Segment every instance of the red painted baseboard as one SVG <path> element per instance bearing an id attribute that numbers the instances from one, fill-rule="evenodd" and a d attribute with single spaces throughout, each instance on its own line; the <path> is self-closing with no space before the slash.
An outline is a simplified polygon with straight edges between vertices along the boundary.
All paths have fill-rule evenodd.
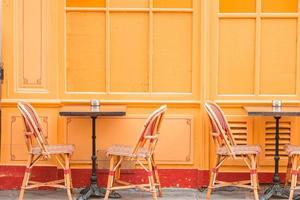
<path id="1" fill-rule="evenodd" d="M 204 187 L 208 185 L 209 177 L 209 170 L 185 169 L 160 169 L 159 172 L 161 183 L 163 187 L 197 188 Z M 25 167 L 19 166 L 0 166 L 0 190 L 9 189 L 19 189 L 21 185 L 25 169 Z M 32 174 L 32 179 L 38 181 L 48 181 L 63 177 L 63 171 L 59 170 L 55 167 L 50 167 L 41 166 L 33 168 Z M 73 183 L 74 187 L 82 187 L 87 186 L 90 182 L 91 169 L 72 169 L 72 175 Z M 148 180 L 147 175 L 144 171 L 140 169 L 134 170 L 127 170 L 122 173 L 122 179 L 135 183 L 140 182 L 147 182 Z M 249 173 L 240 173 L 222 172 L 218 175 L 220 180 L 229 181 L 233 181 L 247 179 L 249 178 Z M 99 185 L 104 186 L 106 185 L 107 177 L 107 171 L 103 170 L 98 170 L 97 172 Z M 271 183 L 272 179 L 273 173 L 258 173 L 260 183 Z M 285 181 L 285 173 L 280 173 L 281 181 Z"/>

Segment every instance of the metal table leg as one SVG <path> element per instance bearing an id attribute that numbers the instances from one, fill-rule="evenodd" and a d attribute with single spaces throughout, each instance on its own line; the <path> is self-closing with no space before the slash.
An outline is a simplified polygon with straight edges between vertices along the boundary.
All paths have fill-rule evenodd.
<path id="1" fill-rule="evenodd" d="M 80 196 L 76 199 L 79 200 L 86 200 L 90 198 L 92 196 L 100 197 L 103 198 L 106 191 L 105 189 L 98 187 L 97 181 L 96 164 L 97 159 L 96 152 L 96 120 L 97 116 L 92 116 L 92 158 L 91 156 L 92 162 L 92 174 L 90 179 L 91 181 L 90 185 L 84 189 L 80 191 Z M 120 194 L 116 193 L 117 192 L 112 192 L 109 197 L 112 198 L 121 198 Z"/>
<path id="2" fill-rule="evenodd" d="M 286 199 L 288 199 L 289 195 L 289 190 L 285 188 L 281 187 L 280 183 L 279 170 L 279 162 L 280 158 L 279 151 L 279 128 L 280 116 L 275 116 L 276 125 L 275 138 L 275 153 L 274 157 L 275 163 L 275 170 L 273 178 L 273 183 L 270 187 L 265 190 L 264 195 L 259 199 L 263 200 L 267 200 L 274 196 Z"/>

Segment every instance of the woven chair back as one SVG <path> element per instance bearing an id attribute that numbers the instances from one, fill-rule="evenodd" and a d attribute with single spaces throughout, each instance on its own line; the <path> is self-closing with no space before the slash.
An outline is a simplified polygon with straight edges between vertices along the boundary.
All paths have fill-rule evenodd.
<path id="1" fill-rule="evenodd" d="M 159 108 L 150 114 L 150 115 L 147 119 L 141 131 L 140 137 L 135 147 L 133 152 L 134 154 L 138 153 L 140 149 L 148 145 L 148 151 L 152 154 L 153 154 L 159 137 L 160 131 L 159 133 L 161 123 L 165 112 L 167 109 L 167 107 L 168 106 L 164 105 Z"/>
<path id="2" fill-rule="evenodd" d="M 49 155 L 46 146 L 48 144 L 47 140 L 44 135 L 44 133 L 39 116 L 38 115 L 34 109 L 30 104 L 23 102 L 18 102 L 18 108 L 20 111 L 22 115 L 24 121 L 25 127 L 25 132 L 24 130 L 26 142 L 28 150 L 31 151 L 32 148 L 35 143 L 37 143 L 41 149 L 43 155 Z"/>
<path id="3" fill-rule="evenodd" d="M 212 135 L 217 147 L 221 147 L 225 146 L 230 154 L 234 156 L 234 153 L 231 146 L 236 145 L 236 144 L 235 140 L 231 131 L 230 127 L 224 114 L 220 107 L 215 103 L 208 100 L 205 104 L 205 108 L 209 116 L 212 128 Z"/>

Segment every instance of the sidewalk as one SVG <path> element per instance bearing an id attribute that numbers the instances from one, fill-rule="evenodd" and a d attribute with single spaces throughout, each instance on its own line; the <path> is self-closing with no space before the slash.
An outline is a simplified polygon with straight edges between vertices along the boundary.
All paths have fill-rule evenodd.
<path id="1" fill-rule="evenodd" d="M 167 188 L 163 189 L 164 196 L 157 199 L 162 200 L 200 200 L 205 199 L 205 195 L 206 191 L 201 192 L 201 191 L 193 189 L 168 188 Z M 233 188 L 229 188 L 225 190 L 219 190 L 213 193 L 212 199 L 221 200 L 236 200 L 240 199 L 247 200 L 253 199 L 253 193 L 249 190 L 245 189 Z M 67 198 L 66 192 L 63 190 L 50 191 L 40 190 L 32 190 L 30 191 L 26 191 L 24 200 L 66 200 Z M 144 192 L 132 190 L 124 190 L 119 192 L 122 196 L 121 200 L 151 200 L 151 194 Z M 0 192 L 0 200 L 16 200 L 18 196 L 19 192 L 18 190 L 5 190 Z M 80 190 L 76 189 L 75 192 L 74 197 L 78 196 Z M 91 198 L 94 199 L 100 199 L 98 198 Z"/>

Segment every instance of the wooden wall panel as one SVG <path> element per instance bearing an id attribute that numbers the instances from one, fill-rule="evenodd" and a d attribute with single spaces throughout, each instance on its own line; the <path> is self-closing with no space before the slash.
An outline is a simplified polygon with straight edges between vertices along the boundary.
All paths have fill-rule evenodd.
<path id="1" fill-rule="evenodd" d="M 256 10 L 256 1 L 254 0 L 220 0 L 219 3 L 219 11 L 223 13 L 242 13 L 255 12 Z"/>
<path id="2" fill-rule="evenodd" d="M 25 141 L 24 130 L 24 123 L 20 113 L 16 107 L 12 107 L 10 108 L 2 108 L 1 113 L 2 126 L 1 129 L 5 134 L 1 134 L 1 162 L 8 163 L 23 163 L 27 160 L 28 152 Z M 37 111 L 40 117 L 45 136 L 50 144 L 52 143 L 56 143 L 58 134 L 57 130 L 57 110 L 54 108 L 36 108 Z M 43 163 L 51 163 L 51 161 Z"/>
<path id="3" fill-rule="evenodd" d="M 25 143 L 24 130 L 24 124 L 23 120 L 21 116 L 11 116 L 10 119 L 10 135 L 9 154 L 10 152 L 9 156 L 11 161 L 26 161 L 27 157 L 27 148 Z"/>
<path id="4" fill-rule="evenodd" d="M 28 151 L 25 142 L 24 130 L 25 130 L 23 119 L 20 115 L 18 116 L 11 116 L 10 119 L 10 124 L 11 130 L 10 134 L 11 138 L 10 143 L 10 160 L 13 161 L 26 161 L 28 157 Z M 44 116 L 40 116 L 41 122 L 42 122 L 42 126 L 45 132 L 44 134 L 46 139 L 48 139 L 48 125 L 49 127 L 48 121 L 48 117 Z"/>
<path id="5" fill-rule="evenodd" d="M 110 7 L 123 8 L 145 8 L 149 7 L 149 0 L 110 0 Z"/>
<path id="6" fill-rule="evenodd" d="M 19 1 L 15 1 L 14 9 L 15 21 L 15 27 L 16 31 L 15 38 L 16 42 L 14 55 L 15 63 L 17 69 L 16 73 L 17 77 L 15 81 L 17 86 L 16 87 L 18 91 L 34 90 L 46 89 L 45 83 L 46 79 L 45 75 L 46 67 L 45 63 L 46 55 L 45 36 L 46 38 L 46 16 L 47 2 L 43 1 L 28 0 L 28 1 L 21 0 Z"/>
<path id="7" fill-rule="evenodd" d="M 158 8 L 191 8 L 193 5 L 193 0 L 153 0 L 153 7 Z"/>
<path id="8" fill-rule="evenodd" d="M 61 29 L 65 25 L 68 31 L 64 38 L 68 46 L 60 45 L 66 49 L 67 55 L 61 52 L 60 63 L 68 69 L 62 70 L 61 80 L 67 90 L 60 90 L 62 99 L 86 99 L 91 97 L 105 99 L 157 99 L 161 98 L 168 99 L 170 94 L 177 99 L 182 99 L 181 93 L 186 93 L 184 99 L 195 100 L 199 93 L 199 71 L 198 66 L 200 59 L 196 54 L 200 51 L 199 44 L 200 37 L 197 33 L 199 29 L 199 20 L 197 16 L 200 7 L 198 2 L 186 1 L 155 1 L 144 0 L 140 1 L 134 0 L 108 0 L 105 8 L 82 5 L 78 7 L 68 3 L 64 6 L 67 17 L 64 22 L 60 22 Z M 72 37 L 77 32 L 70 29 L 70 24 L 75 27 L 83 27 L 86 32 L 91 34 L 93 28 L 99 30 L 93 32 L 96 36 L 87 41 Z M 86 27 L 87 15 L 97 15 L 103 12 L 102 27 Z M 90 41 L 94 41 L 93 46 L 97 46 L 98 50 L 73 47 L 91 47 Z M 93 66 L 84 70 L 82 59 Z M 94 77 L 100 72 L 102 76 L 98 78 Z M 93 58 L 100 57 L 96 64 Z M 101 47 L 96 45 L 101 39 Z M 91 78 L 85 75 L 91 73 Z M 146 93 L 150 96 L 140 96 Z M 102 48 L 105 51 L 103 55 Z"/>
<path id="9" fill-rule="evenodd" d="M 192 23 L 192 15 L 189 13 L 154 13 L 154 37 L 153 74 L 153 92 L 183 92 L 188 93 L 192 92 L 192 41 L 192 32 L 193 28 Z"/>
<path id="10" fill-rule="evenodd" d="M 87 118 L 79 118 L 81 117 L 75 118 L 67 118 L 63 117 L 64 121 L 65 142 L 70 144 L 74 144 L 76 148 L 76 150 L 72 156 L 72 161 L 81 162 L 85 162 L 89 163 L 92 150 L 92 123 L 91 119 Z M 96 133 L 98 140 L 101 135 L 97 127 L 97 133 Z"/>
<path id="11" fill-rule="evenodd" d="M 285 13 L 297 12 L 298 4 L 298 0 L 275 0 L 277 1 L 271 0 L 262 0 L 262 11 L 265 12 L 287 12 Z"/>
<path id="12" fill-rule="evenodd" d="M 192 116 L 179 116 L 169 117 L 167 116 L 162 123 L 160 139 L 156 151 L 156 158 L 159 163 L 175 163 L 179 164 L 180 163 L 184 164 L 193 163 L 193 120 Z M 130 116 L 126 117 L 104 117 L 97 120 L 97 148 L 99 151 L 103 150 L 113 144 L 135 145 L 139 137 L 141 129 L 145 121 L 147 116 Z M 67 118 L 64 126 L 64 130 L 67 143 L 75 144 L 76 148 L 76 151 L 72 157 L 72 161 L 75 163 L 90 163 L 91 145 L 91 120 L 87 118 Z"/>
<path id="13" fill-rule="evenodd" d="M 110 90 L 114 92 L 145 92 L 149 91 L 149 82 L 148 47 L 149 32 L 148 27 L 148 13 L 125 13 L 111 13 L 110 28 L 111 31 L 110 36 L 111 53 L 110 58 L 111 69 L 110 76 Z"/>
<path id="14" fill-rule="evenodd" d="M 83 0 L 85 1 L 79 0 L 66 0 L 66 6 L 71 7 L 105 7 L 106 5 L 106 0 Z"/>
<path id="15" fill-rule="evenodd" d="M 277 1 L 275 2 L 267 0 L 258 1 L 222 0 L 211 3 L 212 7 L 210 36 L 210 45 L 211 51 L 210 59 L 211 67 L 209 73 L 211 77 L 211 85 L 210 92 L 212 93 L 213 99 L 231 101 L 231 100 L 254 101 L 271 100 L 277 98 L 298 101 L 299 93 L 299 42 L 298 44 L 299 26 L 298 16 L 297 12 L 298 0 Z"/>
<path id="16" fill-rule="evenodd" d="M 57 44 L 58 46 L 57 39 L 58 28 L 56 23 L 57 15 L 56 2 L 47 0 L 40 1 L 28 0 L 30 1 L 21 0 L 19 1 L 7 1 L 3 2 L 3 23 L 4 27 L 3 38 L 3 53 L 4 73 L 3 90 L 1 96 L 2 98 L 11 99 L 38 98 L 53 98 L 56 94 L 58 86 L 58 82 L 57 71 L 58 67 Z"/>
<path id="17" fill-rule="evenodd" d="M 296 94 L 296 72 L 297 48 L 296 44 L 297 36 L 297 19 L 262 19 L 262 35 L 261 62 L 260 85 L 260 94 Z"/>
<path id="18" fill-rule="evenodd" d="M 99 12 L 88 12 L 84 13 L 78 12 L 67 12 L 67 47 L 66 45 L 67 56 L 66 65 L 67 63 L 66 76 L 67 80 L 66 85 L 67 92 L 105 92 L 106 84 L 106 72 L 105 65 L 106 61 L 105 44 L 105 13 Z"/>
<path id="19" fill-rule="evenodd" d="M 219 42 L 219 65 L 217 73 L 218 85 L 218 94 L 254 94 L 255 58 L 255 19 L 220 19 Z"/>

